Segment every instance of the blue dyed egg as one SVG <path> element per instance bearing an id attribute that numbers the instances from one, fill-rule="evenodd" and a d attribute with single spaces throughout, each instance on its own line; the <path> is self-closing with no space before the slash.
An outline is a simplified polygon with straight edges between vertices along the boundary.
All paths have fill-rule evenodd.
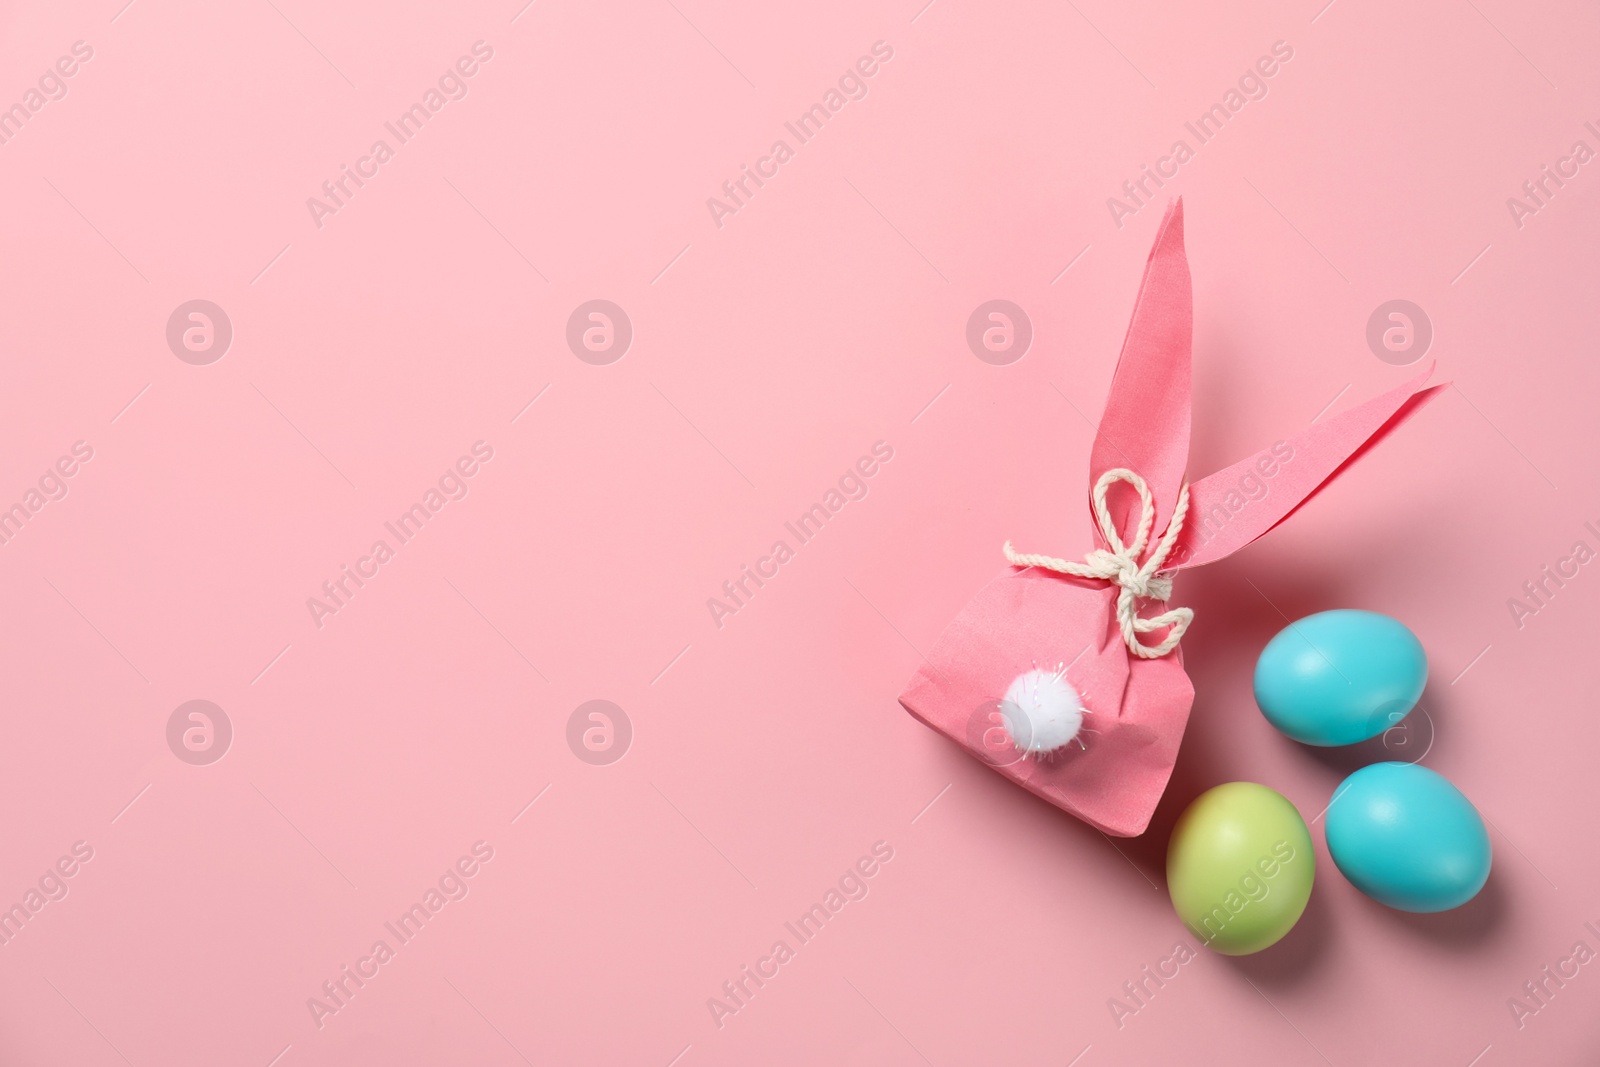
<path id="1" fill-rule="evenodd" d="M 1254 689 L 1257 705 L 1271 724 L 1295 741 L 1318 746 L 1340 746 L 1362 742 L 1396 725 L 1410 712 L 1423 692 L 1427 677 L 1427 658 L 1419 641 L 1405 625 L 1385 615 L 1360 610 L 1332 610 L 1305 617 L 1278 633 L 1265 647 L 1255 668 Z"/>
<path id="2" fill-rule="evenodd" d="M 1389 762 L 1367 766 L 1350 775 L 1337 789 L 1326 815 L 1326 839 L 1334 864 L 1353 885 L 1377 902 L 1408 912 L 1436 912 L 1458 907 L 1473 898 L 1485 884 L 1491 868 L 1491 845 L 1482 817 L 1461 791 L 1442 775 L 1415 764 Z"/>

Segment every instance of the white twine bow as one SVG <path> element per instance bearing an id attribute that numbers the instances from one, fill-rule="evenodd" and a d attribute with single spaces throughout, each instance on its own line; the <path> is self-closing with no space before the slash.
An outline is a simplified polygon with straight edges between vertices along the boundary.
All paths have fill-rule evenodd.
<path id="1" fill-rule="evenodd" d="M 1092 497 L 1096 520 L 1109 549 L 1090 550 L 1083 562 L 1016 552 L 1008 540 L 1003 550 L 1012 565 L 1040 568 L 1072 576 L 1104 580 L 1119 586 L 1116 613 L 1124 642 L 1132 653 L 1144 659 L 1160 658 L 1175 649 L 1193 618 L 1193 610 L 1178 606 L 1148 618 L 1139 617 L 1137 599 L 1146 598 L 1164 602 L 1171 596 L 1172 577 L 1158 573 L 1182 530 L 1189 503 L 1188 483 L 1182 485 L 1174 511 L 1161 539 L 1141 566 L 1140 559 L 1150 538 L 1155 516 L 1155 502 L 1145 479 L 1129 469 L 1119 468 L 1104 472 L 1095 485 Z M 1124 545 L 1111 515 L 1106 496 L 1111 485 L 1120 480 L 1133 486 L 1141 498 L 1141 515 L 1133 544 Z M 1137 635 L 1154 631 L 1170 626 L 1167 635 L 1156 645 L 1145 645 Z"/>

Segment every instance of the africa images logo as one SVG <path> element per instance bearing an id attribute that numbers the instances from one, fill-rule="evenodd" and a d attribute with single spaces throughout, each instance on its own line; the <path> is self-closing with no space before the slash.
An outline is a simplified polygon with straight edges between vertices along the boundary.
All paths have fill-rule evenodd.
<path id="1" fill-rule="evenodd" d="M 829 522 L 841 512 L 849 502 L 865 499 L 871 489 L 867 482 L 894 458 L 894 449 L 886 440 L 878 440 L 871 447 L 871 454 L 862 456 L 838 478 L 836 487 L 829 487 L 817 501 L 791 521 L 784 521 L 783 528 L 796 542 L 792 547 L 784 537 L 775 540 L 768 553 L 757 558 L 754 565 L 742 564 L 736 577 L 723 583 L 722 597 L 710 596 L 706 603 L 714 627 L 719 630 L 725 625 L 724 618 L 737 614 L 750 605 L 756 594 L 781 573 L 783 566 L 795 558 L 797 550 L 818 536 Z"/>
<path id="2" fill-rule="evenodd" d="M 706 1006 L 716 1030 L 724 1029 L 727 1019 L 747 1008 L 757 993 L 780 974 L 783 967 L 797 957 L 798 950 L 816 938 L 850 903 L 864 900 L 870 893 L 870 882 L 896 856 L 893 846 L 885 840 L 878 840 L 871 845 L 870 855 L 862 855 L 806 910 L 795 919 L 782 924 L 786 935 L 775 940 L 766 954 L 759 957 L 751 964 L 742 965 L 734 978 L 724 981 L 719 996 L 707 997 Z"/>
<path id="3" fill-rule="evenodd" d="M 1108 197 L 1106 203 L 1111 221 L 1120 231 L 1126 220 L 1157 199 L 1156 191 L 1168 181 L 1178 177 L 1181 167 L 1193 159 L 1199 148 L 1217 137 L 1229 121 L 1243 110 L 1248 102 L 1264 100 L 1270 92 L 1268 83 L 1294 56 L 1294 49 L 1287 41 L 1279 40 L 1272 44 L 1269 55 L 1262 55 L 1225 91 L 1220 100 L 1201 113 L 1195 120 L 1184 123 L 1185 132 L 1195 140 L 1192 146 L 1186 137 L 1177 137 L 1167 153 L 1157 158 L 1153 165 L 1142 163 L 1138 177 L 1122 182 L 1122 197 Z"/>
<path id="4" fill-rule="evenodd" d="M 231 319 L 220 306 L 210 300 L 194 299 L 179 305 L 169 316 L 165 333 L 169 348 L 180 360 L 195 366 L 204 366 L 216 362 L 226 354 L 234 337 Z"/>
<path id="5" fill-rule="evenodd" d="M 0 144 L 5 144 L 20 133 L 26 123 L 49 103 L 64 99 L 70 90 L 66 80 L 72 78 L 95 54 L 93 48 L 85 40 L 78 40 L 71 45 L 70 55 L 62 55 L 37 79 L 36 86 L 25 90 L 18 101 L 7 107 L 0 107 Z"/>
<path id="6" fill-rule="evenodd" d="M 794 146 L 785 138 L 777 138 L 769 148 L 768 153 L 757 158 L 753 166 L 741 164 L 739 176 L 724 182 L 721 189 L 722 197 L 709 197 L 705 203 L 718 230 L 723 229 L 725 217 L 737 214 L 767 181 L 777 177 L 782 166 L 795 158 L 797 148 L 806 144 L 818 135 L 829 120 L 844 109 L 847 103 L 865 99 L 869 91 L 868 81 L 895 56 L 893 47 L 883 40 L 878 40 L 871 46 L 871 54 L 862 56 L 837 79 L 836 85 L 827 89 L 819 102 L 813 103 L 794 120 L 784 123 L 784 131 L 794 139 Z"/>
<path id="7" fill-rule="evenodd" d="M 383 566 L 395 558 L 398 550 L 419 535 L 426 524 L 441 512 L 448 502 L 464 500 L 471 490 L 469 482 L 494 456 L 494 449 L 487 441 L 479 439 L 471 446 L 470 455 L 462 454 L 418 500 L 383 527 L 396 543 L 392 547 L 385 538 L 375 539 L 366 554 L 357 558 L 353 564 L 341 564 L 339 575 L 322 583 L 322 597 L 312 596 L 305 601 L 311 620 L 318 630 L 323 628 L 326 617 L 336 615 L 351 603 L 357 593 L 380 574 Z"/>
<path id="8" fill-rule="evenodd" d="M 382 138 L 373 141 L 367 154 L 357 158 L 353 167 L 341 163 L 338 176 L 322 183 L 323 198 L 312 196 L 307 199 L 306 206 L 317 229 L 323 229 L 325 217 L 338 214 L 368 181 L 377 177 L 381 167 L 395 157 L 398 146 L 403 146 L 419 134 L 430 119 L 443 110 L 447 103 L 464 99 L 469 93 L 468 80 L 495 56 L 494 49 L 481 39 L 471 45 L 471 55 L 462 55 L 438 77 L 436 84 L 428 87 L 419 100 L 400 113 L 394 121 L 384 123 L 384 128 L 395 139 L 395 146 Z"/>
<path id="9" fill-rule="evenodd" d="M 344 1009 L 367 983 L 377 978 L 397 956 L 399 950 L 417 938 L 448 904 L 464 900 L 470 893 L 472 880 L 496 856 L 493 846 L 485 840 L 478 840 L 471 847 L 470 854 L 463 854 L 452 864 L 406 909 L 393 920 L 384 922 L 382 927 L 389 936 L 376 939 L 367 954 L 356 959 L 354 965 L 342 964 L 334 977 L 324 981 L 319 994 L 307 998 L 306 1006 L 317 1029 L 323 1029 L 328 1019 Z"/>

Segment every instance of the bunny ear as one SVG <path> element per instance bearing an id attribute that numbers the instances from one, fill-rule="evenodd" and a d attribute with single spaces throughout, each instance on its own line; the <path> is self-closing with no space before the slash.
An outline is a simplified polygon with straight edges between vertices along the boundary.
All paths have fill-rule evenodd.
<path id="1" fill-rule="evenodd" d="M 1198 566 L 1228 556 L 1279 524 L 1373 446 L 1449 385 L 1423 386 L 1434 370 L 1432 364 L 1420 375 L 1371 400 L 1205 478 L 1191 486 L 1189 514 L 1170 558 L 1177 569 Z"/>
<path id="2" fill-rule="evenodd" d="M 1183 215 L 1181 198 L 1168 207 L 1153 246 L 1091 453 L 1090 486 L 1108 469 L 1127 468 L 1142 476 L 1151 489 L 1156 505 L 1154 531 L 1163 531 L 1175 504 L 1187 464 L 1191 419 L 1191 385 L 1192 295 L 1190 274 L 1183 242 Z M 1137 525 L 1138 514 L 1131 514 L 1137 501 L 1126 493 L 1110 501 L 1117 529 L 1129 530 Z"/>

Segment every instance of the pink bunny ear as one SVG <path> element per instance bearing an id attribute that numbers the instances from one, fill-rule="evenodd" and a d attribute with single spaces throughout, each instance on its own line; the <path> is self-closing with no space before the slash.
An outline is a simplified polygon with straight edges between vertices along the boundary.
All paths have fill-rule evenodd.
<path id="1" fill-rule="evenodd" d="M 1432 363 L 1423 373 L 1370 401 L 1192 484 L 1188 515 L 1171 557 L 1176 569 L 1201 565 L 1223 558 L 1253 541 L 1288 517 L 1376 443 L 1386 436 L 1449 385 L 1422 388 L 1433 371 Z"/>
<path id="2" fill-rule="evenodd" d="M 1191 424 L 1191 393 L 1192 289 L 1183 238 L 1183 214 L 1181 198 L 1168 207 L 1153 246 L 1091 453 L 1090 487 L 1109 469 L 1128 468 L 1144 478 L 1155 497 L 1155 534 L 1165 529 L 1185 476 Z M 1137 525 L 1138 515 L 1130 514 L 1137 501 L 1126 493 L 1111 500 L 1111 513 L 1118 529 L 1128 530 Z"/>

